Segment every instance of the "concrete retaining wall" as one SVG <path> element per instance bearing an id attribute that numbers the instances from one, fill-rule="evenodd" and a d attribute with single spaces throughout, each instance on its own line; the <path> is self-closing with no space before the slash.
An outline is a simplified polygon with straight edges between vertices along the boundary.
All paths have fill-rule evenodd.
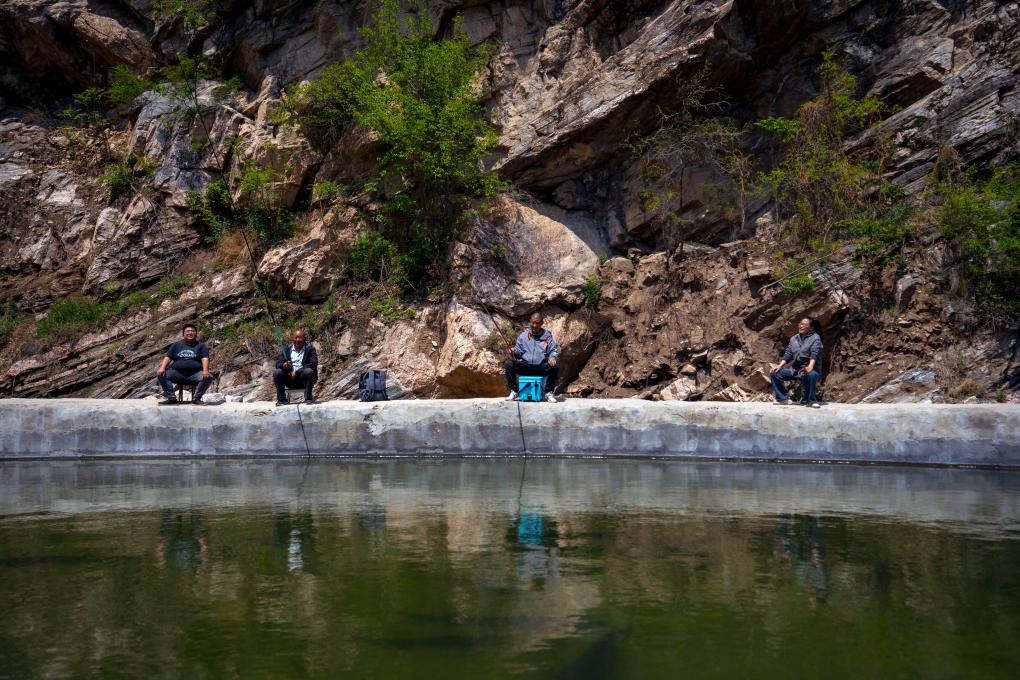
<path id="1" fill-rule="evenodd" d="M 313 455 L 488 455 L 582 456 L 657 457 L 963 465 L 1020 467 L 1020 407 L 1013 405 L 830 405 L 817 410 L 800 407 L 779 407 L 768 403 L 654 402 L 635 400 L 569 400 L 560 404 L 508 402 L 488 399 L 399 401 L 379 403 L 335 402 L 300 407 L 309 449 Z M 134 457 L 145 456 L 302 456 L 307 452 L 295 406 L 276 408 L 264 403 L 222 405 L 215 407 L 157 407 L 152 401 L 60 399 L 50 400 L 0 400 L 0 458 Z"/>

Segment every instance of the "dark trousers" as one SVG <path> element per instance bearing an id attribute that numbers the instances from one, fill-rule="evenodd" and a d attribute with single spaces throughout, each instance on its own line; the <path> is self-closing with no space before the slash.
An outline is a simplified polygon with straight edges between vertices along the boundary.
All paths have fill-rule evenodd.
<path id="1" fill-rule="evenodd" d="M 176 399 L 175 389 L 174 385 L 182 385 L 197 386 L 193 393 L 193 401 L 200 401 L 202 397 L 212 382 L 212 373 L 208 379 L 202 379 L 202 371 L 200 370 L 191 374 L 182 373 L 171 367 L 167 369 L 163 376 L 159 377 L 158 381 L 163 393 L 166 398 L 172 400 Z"/>
<path id="2" fill-rule="evenodd" d="M 553 392 L 555 387 L 558 374 L 558 366 L 550 366 L 547 362 L 540 365 L 534 365 L 518 361 L 508 361 L 505 365 L 505 373 L 509 390 L 513 392 L 518 392 L 518 376 L 546 376 L 545 389 L 546 392 Z"/>
<path id="3" fill-rule="evenodd" d="M 274 383 L 276 390 L 276 400 L 280 402 L 287 402 L 285 388 L 304 388 L 304 398 L 306 402 L 311 401 L 313 389 L 317 379 L 315 372 L 310 368 L 302 368 L 297 372 L 297 376 L 292 378 L 290 373 L 282 369 L 276 369 L 274 372 Z"/>
<path id="4" fill-rule="evenodd" d="M 803 403 L 811 403 L 817 401 L 816 389 L 817 383 L 820 377 L 820 373 L 814 370 L 804 373 L 799 373 L 793 369 L 787 367 L 774 372 L 770 375 L 775 396 L 778 401 L 782 401 L 789 398 L 789 394 L 784 381 L 799 377 L 804 387 L 802 399 Z"/>

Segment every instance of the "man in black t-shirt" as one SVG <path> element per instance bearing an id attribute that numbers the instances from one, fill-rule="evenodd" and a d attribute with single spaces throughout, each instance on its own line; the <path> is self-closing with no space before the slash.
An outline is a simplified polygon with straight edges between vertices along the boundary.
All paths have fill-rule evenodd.
<path id="1" fill-rule="evenodd" d="M 203 405 L 202 397 L 212 381 L 209 369 L 209 354 L 207 346 L 197 339 L 197 327 L 189 322 L 182 327 L 183 339 L 175 342 L 170 345 L 156 373 L 159 383 L 166 399 L 159 404 L 178 404 L 173 385 L 192 385 L 197 386 L 193 394 L 192 404 Z"/>

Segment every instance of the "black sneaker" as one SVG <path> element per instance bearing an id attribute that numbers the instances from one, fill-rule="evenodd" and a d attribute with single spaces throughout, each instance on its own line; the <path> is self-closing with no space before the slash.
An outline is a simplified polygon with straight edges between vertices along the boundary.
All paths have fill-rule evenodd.
<path id="1" fill-rule="evenodd" d="M 276 401 L 275 405 L 278 407 L 281 406 L 289 405 L 289 402 L 287 401 Z"/>
<path id="2" fill-rule="evenodd" d="M 159 406 L 177 405 L 181 402 L 175 398 L 168 398 L 161 401 L 157 402 Z"/>
<path id="3" fill-rule="evenodd" d="M 208 403 L 201 400 L 192 400 L 191 404 L 195 406 L 206 406 L 210 405 Z"/>

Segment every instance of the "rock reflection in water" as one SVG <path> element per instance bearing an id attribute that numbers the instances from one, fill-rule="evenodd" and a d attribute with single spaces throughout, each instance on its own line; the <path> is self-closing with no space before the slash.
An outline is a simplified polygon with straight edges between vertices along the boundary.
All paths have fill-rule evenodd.
<path id="1" fill-rule="evenodd" d="M 16 463 L 0 467 L 0 642 L 0 676 L 47 677 L 168 674 L 175 676 L 333 677 L 338 674 L 494 676 L 518 674 L 623 677 L 672 676 L 681 666 L 692 674 L 776 676 L 819 674 L 1004 676 L 1020 662 L 1020 579 L 1014 567 L 1020 557 L 1020 474 L 976 471 L 574 461 L 461 461 L 432 462 L 358 461 L 312 463 L 191 461 L 130 463 Z"/>

